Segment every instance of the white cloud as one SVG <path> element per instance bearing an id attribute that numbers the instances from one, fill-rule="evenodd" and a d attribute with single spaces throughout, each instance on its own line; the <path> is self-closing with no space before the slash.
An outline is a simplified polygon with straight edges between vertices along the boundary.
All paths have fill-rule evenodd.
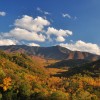
<path id="1" fill-rule="evenodd" d="M 61 36 L 58 36 L 56 39 L 57 42 L 64 42 L 65 40 L 65 38 Z"/>
<path id="2" fill-rule="evenodd" d="M 6 14 L 6 12 L 0 12 L 0 16 L 5 16 Z"/>
<path id="3" fill-rule="evenodd" d="M 72 35 L 72 31 L 68 30 L 59 29 L 59 30 L 52 27 L 48 27 L 50 26 L 50 22 L 48 20 L 38 16 L 39 17 L 34 18 L 30 16 L 26 15 L 23 15 L 23 17 L 15 20 L 14 26 L 16 26 L 8 32 L 2 33 L 0 35 L 1 38 L 4 39 L 14 39 L 20 42 L 20 43 L 25 42 L 26 42 L 26 43 L 31 41 L 32 42 L 34 43 L 34 41 L 43 42 L 47 41 L 51 41 L 64 42 L 65 41 L 65 37 L 70 36 L 68 35 Z M 52 36 L 54 37 L 52 40 Z"/>
<path id="4" fill-rule="evenodd" d="M 66 13 L 67 14 L 62 14 L 62 17 L 71 19 L 72 18 L 71 15 L 70 15 Z"/>
<path id="5" fill-rule="evenodd" d="M 44 26 L 46 26 L 50 25 L 50 22 L 47 20 L 43 18 L 38 16 L 38 17 L 34 19 L 33 17 L 26 15 L 24 15 L 21 19 L 17 19 L 15 22 L 15 26 L 21 28 L 23 28 L 30 31 L 40 32 L 43 31 Z"/>
<path id="6" fill-rule="evenodd" d="M 75 41 L 71 40 L 69 41 L 73 43 Z"/>
<path id="7" fill-rule="evenodd" d="M 18 42 L 19 41 L 8 39 L 0 39 L 0 46 L 7 45 L 16 45 Z"/>
<path id="8" fill-rule="evenodd" d="M 64 30 L 62 29 L 58 30 L 52 27 L 48 27 L 48 29 L 46 33 L 50 39 L 51 34 L 52 35 L 53 35 L 57 37 L 56 40 L 56 41 L 61 42 L 65 41 L 65 38 L 64 37 L 71 35 L 72 35 L 72 31 L 68 30 Z"/>
<path id="9" fill-rule="evenodd" d="M 40 47 L 40 45 L 35 43 L 29 43 L 26 45 L 31 46 L 36 46 Z"/>
<path id="10" fill-rule="evenodd" d="M 42 12 L 41 8 L 37 7 L 37 11 L 41 12 L 42 14 L 43 10 Z"/>
<path id="11" fill-rule="evenodd" d="M 90 52 L 91 53 L 100 55 L 100 48 L 97 44 L 87 43 L 83 41 L 79 40 L 75 43 L 68 43 L 70 44 L 66 43 L 67 44 L 62 43 L 59 45 L 65 47 L 73 51 L 77 51 Z"/>
<path id="12" fill-rule="evenodd" d="M 37 7 L 37 11 L 38 11 L 46 15 L 49 15 L 52 14 L 46 11 L 43 11 L 41 8 Z"/>
<path id="13" fill-rule="evenodd" d="M 65 18 L 76 20 L 79 19 L 75 16 L 71 16 L 70 14 L 66 13 L 64 14 L 63 12 L 62 17 Z"/>
<path id="14" fill-rule="evenodd" d="M 45 15 L 50 15 L 50 13 L 45 11 L 44 12 Z"/>
<path id="15" fill-rule="evenodd" d="M 50 35 L 52 34 L 58 36 L 67 36 L 72 35 L 72 31 L 68 30 L 64 30 L 62 29 L 58 30 L 52 27 L 48 27 L 47 34 L 51 34 Z"/>
<path id="16" fill-rule="evenodd" d="M 4 33 L 1 34 L 2 39 L 3 38 L 9 38 L 7 39 L 12 38 L 13 38 L 20 41 L 35 41 L 44 42 L 46 38 L 45 34 L 43 34 L 44 32 L 44 27 L 50 25 L 50 22 L 47 20 L 43 18 L 38 16 L 37 18 L 34 18 L 30 16 L 24 15 L 22 18 L 18 19 L 16 19 L 14 24 L 15 26 L 16 27 L 8 32 Z"/>
<path id="17" fill-rule="evenodd" d="M 45 36 L 41 34 L 37 34 L 36 32 L 31 32 L 25 29 L 18 28 L 14 28 L 16 29 L 12 29 L 10 32 L 6 33 L 3 33 L 3 37 L 8 38 L 15 38 L 17 40 L 22 40 L 33 41 L 37 41 L 44 42 L 46 37 Z"/>

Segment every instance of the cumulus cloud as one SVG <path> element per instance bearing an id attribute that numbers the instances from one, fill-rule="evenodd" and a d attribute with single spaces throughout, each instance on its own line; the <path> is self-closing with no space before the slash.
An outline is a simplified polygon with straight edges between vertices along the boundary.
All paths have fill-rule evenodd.
<path id="1" fill-rule="evenodd" d="M 26 45 L 31 46 L 38 46 L 39 47 L 41 45 L 34 43 L 29 43 Z"/>
<path id="2" fill-rule="evenodd" d="M 6 12 L 2 12 L 4 11 L 0 12 L 0 16 L 6 16 Z"/>
<path id="3" fill-rule="evenodd" d="M 38 11 L 46 15 L 49 15 L 52 14 L 46 11 L 43 11 L 41 8 L 37 7 L 37 11 Z"/>
<path id="4" fill-rule="evenodd" d="M 7 45 L 16 45 L 18 42 L 19 41 L 8 39 L 0 39 L 0 46 Z"/>
<path id="5" fill-rule="evenodd" d="M 15 22 L 15 26 L 21 28 L 31 31 L 39 32 L 43 31 L 44 26 L 46 26 L 50 25 L 50 22 L 47 20 L 43 18 L 38 16 L 38 17 L 34 19 L 33 17 L 26 15 L 24 15 L 21 19 L 17 19 Z"/>
<path id="6" fill-rule="evenodd" d="M 50 35 L 53 35 L 57 37 L 56 40 L 57 41 L 61 42 L 65 41 L 65 38 L 64 37 L 71 35 L 72 35 L 72 31 L 68 30 L 64 30 L 62 29 L 58 30 L 52 27 L 48 27 L 48 29 L 46 33 L 47 33 L 47 36 L 48 34 L 50 38 Z"/>
<path id="7" fill-rule="evenodd" d="M 15 26 L 16 27 L 8 32 L 4 33 L 1 34 L 2 39 L 3 38 L 9 38 L 7 39 L 12 38 L 13 38 L 20 41 L 35 41 L 44 42 L 46 38 L 46 35 L 42 33 L 44 33 L 44 27 L 50 25 L 50 22 L 47 20 L 43 18 L 38 16 L 37 18 L 33 18 L 33 17 L 27 15 L 23 15 L 23 17 L 19 19 L 16 19 L 14 24 Z"/>
<path id="8" fill-rule="evenodd" d="M 61 36 L 58 36 L 56 39 L 57 42 L 64 42 L 65 40 L 65 38 Z"/>
<path id="9" fill-rule="evenodd" d="M 27 44 L 27 42 L 32 42 L 34 43 L 34 41 L 42 42 L 49 41 L 54 41 L 54 40 L 58 42 L 64 42 L 66 37 L 70 35 L 72 35 L 72 31 L 68 30 L 59 29 L 59 30 L 52 27 L 50 27 L 50 22 L 48 20 L 38 16 L 39 17 L 34 18 L 30 16 L 26 15 L 23 15 L 22 18 L 16 19 L 14 24 L 14 28 L 9 31 L 10 32 L 0 33 L 0 38 L 5 39 L 14 39 L 18 41 L 19 41 L 20 45 L 23 42 Z M 51 38 L 54 37 L 54 39 Z M 30 45 L 32 45 L 31 43 Z M 34 45 L 36 44 L 32 44 Z"/>
<path id="10" fill-rule="evenodd" d="M 52 27 L 48 27 L 47 34 L 52 34 L 58 36 L 67 36 L 72 35 L 72 31 L 68 30 L 64 30 L 62 29 L 58 30 Z"/>
<path id="11" fill-rule="evenodd" d="M 3 33 L 3 37 L 8 38 L 15 38 L 17 40 L 22 40 L 33 41 L 37 41 L 44 42 L 46 37 L 45 36 L 41 34 L 37 34 L 36 32 L 31 32 L 25 29 L 17 28 L 13 29 L 9 32 L 4 34 Z"/>
<path id="12" fill-rule="evenodd" d="M 66 13 L 67 14 L 62 14 L 62 17 L 71 19 L 72 18 L 71 15 L 70 15 Z"/>
<path id="13" fill-rule="evenodd" d="M 60 46 L 65 47 L 73 51 L 77 51 L 90 52 L 91 53 L 100 55 L 100 48 L 97 44 L 89 43 L 84 42 L 84 41 L 79 40 L 74 43 L 68 43 L 70 44 L 66 43 L 67 44 L 61 43 Z"/>

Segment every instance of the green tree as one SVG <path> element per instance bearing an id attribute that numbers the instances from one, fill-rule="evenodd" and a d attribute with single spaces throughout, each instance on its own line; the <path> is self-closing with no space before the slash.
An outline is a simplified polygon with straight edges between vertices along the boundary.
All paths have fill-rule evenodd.
<path id="1" fill-rule="evenodd" d="M 19 89 L 18 97 L 22 98 L 20 99 L 23 100 L 29 100 L 31 93 L 31 88 L 32 88 L 30 84 L 28 82 L 24 82 L 20 84 Z"/>
<path id="2" fill-rule="evenodd" d="M 68 98 L 66 94 L 64 92 L 60 91 L 55 91 L 57 92 L 53 92 L 51 95 L 50 99 L 53 100 L 68 100 Z"/>

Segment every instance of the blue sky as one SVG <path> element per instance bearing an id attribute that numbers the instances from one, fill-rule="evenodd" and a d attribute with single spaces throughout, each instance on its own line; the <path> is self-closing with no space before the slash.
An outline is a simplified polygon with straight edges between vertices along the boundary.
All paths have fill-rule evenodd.
<path id="1" fill-rule="evenodd" d="M 96 52 L 93 52 L 98 49 L 99 55 L 100 51 L 99 53 L 100 47 L 100 23 L 100 0 L 0 0 L 0 24 L 1 44 L 2 45 L 4 41 L 2 41 L 7 39 L 11 40 L 13 38 L 14 39 L 22 44 L 26 44 L 30 43 L 30 44 L 34 43 L 43 46 L 49 46 L 59 44 L 69 47 L 69 49 L 74 48 L 76 49 L 74 50 L 80 50 L 80 49 L 82 45 L 83 51 L 88 51 L 92 48 L 97 48 L 92 51 L 89 52 L 94 53 Z M 20 20 L 26 16 L 23 15 L 27 15 L 29 17 L 33 18 L 33 20 L 39 16 L 50 23 L 49 25 L 45 25 L 43 26 L 43 30 L 45 30 L 45 33 L 43 32 L 39 32 L 36 34 L 40 34 L 40 33 L 46 36 L 45 38 L 46 38 L 44 42 L 33 40 L 18 39 L 18 36 L 16 39 L 16 37 L 13 33 L 13 35 L 11 38 L 11 32 L 9 31 L 13 30 L 15 33 L 14 28 L 26 28 L 19 25 L 14 25 L 16 20 L 18 19 Z M 56 33 L 49 33 L 51 39 L 47 40 L 47 37 L 49 37 L 45 35 L 49 34 L 47 33 L 48 27 L 50 27 L 56 30 L 58 33 L 61 28 L 63 31 L 68 30 L 73 33 L 72 34 L 66 33 L 68 35 L 59 35 Z M 2 34 L 10 34 L 10 36 L 8 37 Z M 83 44 L 79 47 L 78 46 L 79 44 Z M 2 14 L 2 12 L 5 12 L 5 14 Z M 91 43 L 91 47 L 89 47 L 90 45 Z M 21 32 L 20 35 L 21 37 Z M 59 37 L 58 39 L 56 38 Z"/>

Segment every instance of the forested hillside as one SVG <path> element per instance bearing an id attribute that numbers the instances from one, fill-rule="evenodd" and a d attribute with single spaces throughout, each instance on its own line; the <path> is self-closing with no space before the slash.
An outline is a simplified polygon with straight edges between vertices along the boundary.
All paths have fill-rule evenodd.
<path id="1" fill-rule="evenodd" d="M 91 63 L 88 63 L 81 66 L 77 66 L 66 69 L 59 69 L 59 64 L 55 67 L 51 66 L 54 65 L 58 63 L 60 61 L 54 60 L 46 60 L 46 59 L 34 56 L 29 56 L 25 54 L 21 53 L 6 53 L 2 51 L 0 51 L 0 100 L 100 100 L 100 62 L 99 60 L 95 62 Z M 72 64 L 75 65 L 75 64 L 76 63 Z M 67 62 L 66 65 L 67 67 Z"/>

